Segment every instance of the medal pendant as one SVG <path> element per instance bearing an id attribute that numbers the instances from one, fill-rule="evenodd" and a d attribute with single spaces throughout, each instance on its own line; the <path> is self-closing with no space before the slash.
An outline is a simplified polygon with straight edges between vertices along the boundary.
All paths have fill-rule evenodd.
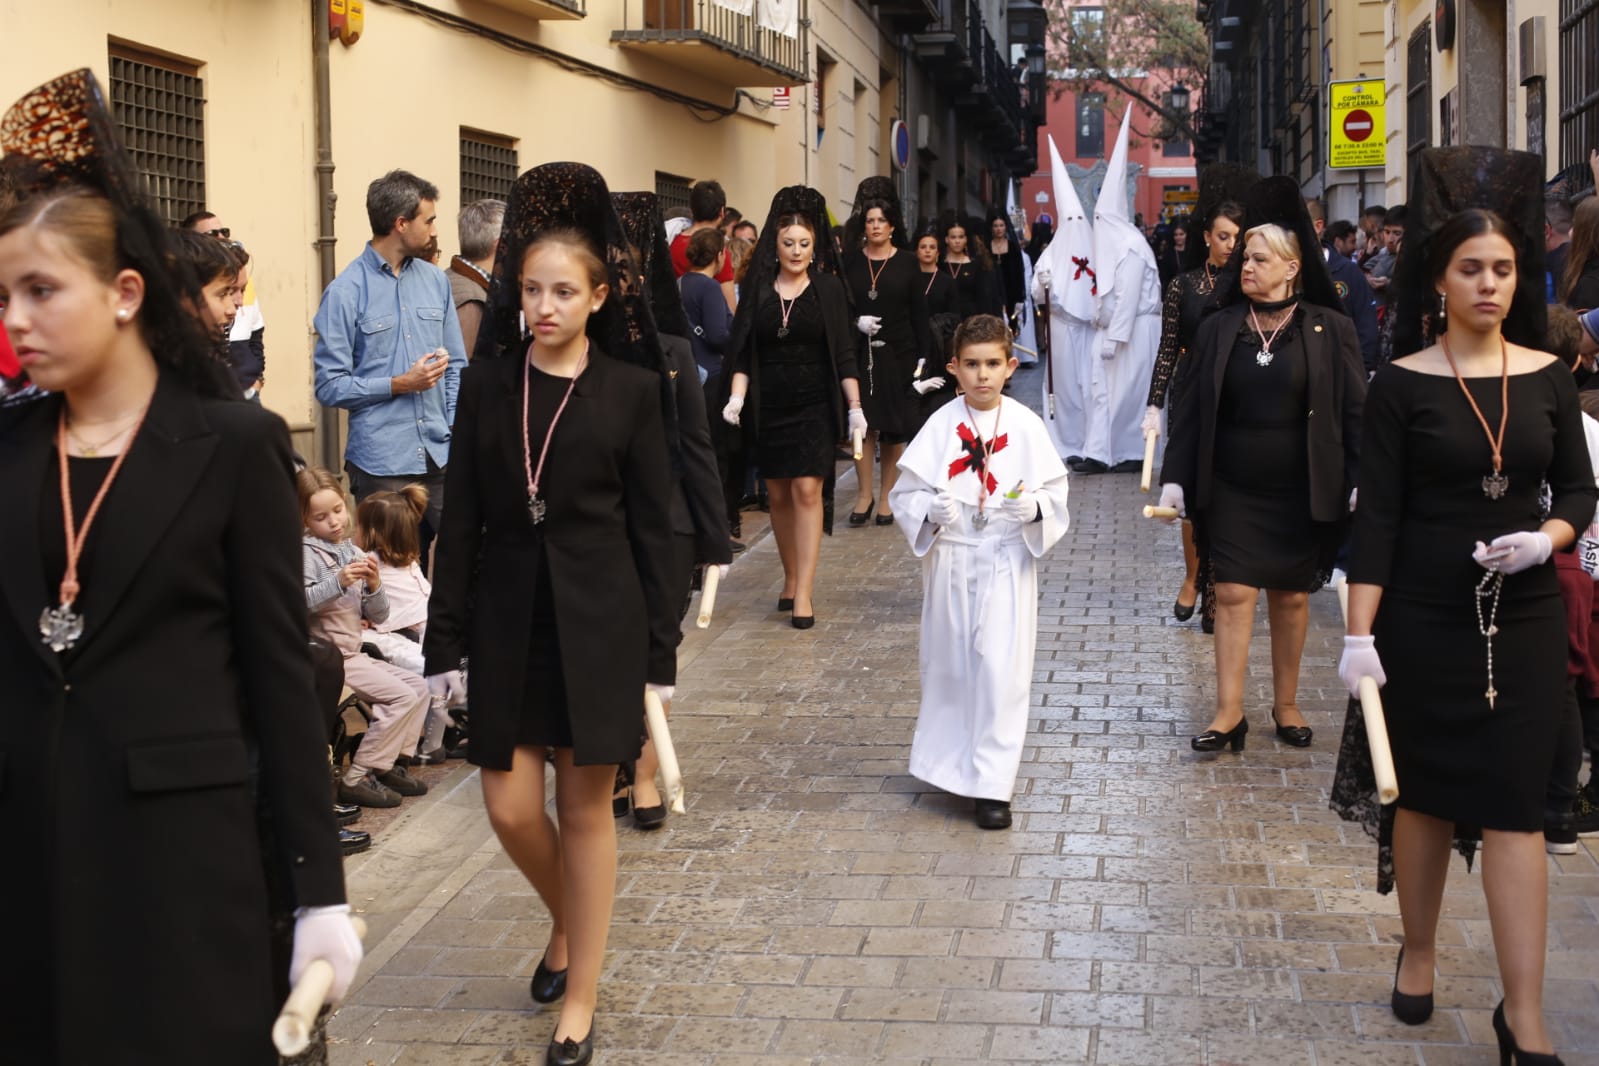
<path id="1" fill-rule="evenodd" d="M 1493 500 L 1497 500 L 1505 496 L 1508 490 L 1509 478 L 1498 471 L 1483 478 L 1481 483 L 1483 492 L 1486 497 Z"/>
<path id="2" fill-rule="evenodd" d="M 1274 358 L 1274 353 L 1267 348 L 1262 348 L 1256 355 L 1255 360 L 1258 366 L 1262 367 L 1266 367 L 1270 365 Z"/>
<path id="3" fill-rule="evenodd" d="M 1496 689 L 1491 686 L 1486 690 L 1485 694 L 1491 710 L 1494 709 L 1494 706 L 1497 695 Z"/>
<path id="4" fill-rule="evenodd" d="M 789 329 L 785 326 L 778 328 L 776 335 L 780 338 L 786 338 L 789 334 Z"/>
<path id="5" fill-rule="evenodd" d="M 528 501 L 528 508 L 531 520 L 536 526 L 544 521 L 547 511 L 547 502 L 537 496 L 531 496 Z"/>
<path id="6" fill-rule="evenodd" d="M 46 644 L 54 651 L 58 653 L 71 649 L 82 635 L 84 628 L 83 618 L 73 610 L 70 604 L 64 603 L 55 608 L 46 608 L 40 615 L 40 634 Z"/>
<path id="7" fill-rule="evenodd" d="M 980 511 L 973 516 L 972 523 L 974 528 L 978 530 L 984 529 L 989 523 L 989 518 L 985 512 Z"/>
<path id="8" fill-rule="evenodd" d="M 873 288 L 868 291 L 868 298 L 874 301 L 878 299 L 878 289 Z"/>

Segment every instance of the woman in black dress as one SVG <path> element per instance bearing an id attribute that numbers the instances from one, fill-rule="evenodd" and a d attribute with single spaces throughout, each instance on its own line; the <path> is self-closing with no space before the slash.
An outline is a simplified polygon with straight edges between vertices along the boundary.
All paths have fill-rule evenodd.
<path id="1" fill-rule="evenodd" d="M 617 764 L 634 762 L 641 750 L 644 691 L 671 699 L 678 629 L 668 454 L 672 434 L 670 380 L 621 225 L 601 176 L 581 164 L 549 164 L 524 173 L 513 188 L 476 358 L 462 379 L 424 650 L 429 675 L 458 667 L 469 655 L 473 696 L 470 760 L 481 767 L 485 805 L 499 841 L 550 910 L 552 935 L 530 985 L 540 1004 L 564 998 L 546 1061 L 559 1066 L 587 1063 L 593 1056 L 594 1016 L 616 881 L 616 840 L 610 800 Z M 555 766 L 559 830 L 544 809 L 546 755 Z M 517 312 L 525 316 L 533 340 L 522 338 Z"/>
<path id="2" fill-rule="evenodd" d="M 987 244 L 995 270 L 1005 313 L 1004 318 L 1014 333 L 1020 330 L 1022 306 L 1027 297 L 1022 247 L 1003 211 L 996 207 L 987 214 Z"/>
<path id="3" fill-rule="evenodd" d="M 950 278 L 954 291 L 954 309 L 963 321 L 977 314 L 990 314 L 1003 319 L 1005 315 L 1002 286 L 995 272 L 992 260 L 984 240 L 972 240 L 966 222 L 958 217 L 945 226 L 943 237 L 944 255 L 941 267 Z"/>
<path id="4" fill-rule="evenodd" d="M 1214 313 L 1202 323 L 1189 357 L 1193 386 L 1182 391 L 1163 470 L 1161 503 L 1183 512 L 1189 500 L 1215 573 L 1218 606 L 1216 623 L 1217 709 L 1210 727 L 1190 741 L 1195 751 L 1242 750 L 1249 727 L 1242 703 L 1258 593 L 1266 589 L 1271 633 L 1274 696 L 1272 714 L 1278 738 L 1295 747 L 1309 746 L 1313 735 L 1296 705 L 1299 670 L 1308 621 L 1308 593 L 1323 584 L 1344 529 L 1359 455 L 1359 423 L 1365 376 L 1353 327 L 1339 307 L 1297 188 L 1289 178 L 1272 178 L 1257 184 L 1247 221 L 1255 220 L 1254 210 L 1298 224 L 1291 230 L 1273 221 L 1247 228 L 1236 286 L 1243 299 Z"/>
<path id="5" fill-rule="evenodd" d="M 1177 389 L 1188 384 L 1188 376 L 1178 374 L 1179 366 L 1195 338 L 1201 321 L 1219 307 L 1216 283 L 1231 256 L 1244 216 L 1242 207 L 1229 199 L 1207 209 L 1202 232 L 1206 254 L 1202 264 L 1175 277 L 1167 288 L 1164 299 L 1161 341 L 1154 367 L 1143 428 L 1146 435 L 1160 432 L 1160 412 L 1170 396 L 1175 410 Z M 1176 619 L 1185 621 L 1192 617 L 1200 590 L 1200 564 L 1192 522 L 1184 519 L 1182 529 L 1185 566 L 1185 578 L 1172 608 Z M 1214 597 L 1207 572 L 1202 605 L 1202 627 L 1206 633 L 1214 630 Z"/>
<path id="6" fill-rule="evenodd" d="M 783 189 L 775 197 L 748 273 L 728 350 L 733 370 L 730 396 L 721 414 L 726 422 L 742 427 L 747 448 L 752 446 L 770 494 L 772 528 L 785 574 L 778 610 L 790 612 L 794 629 L 814 626 L 813 588 L 824 526 L 824 486 L 831 479 L 836 441 L 869 426 L 861 407 L 847 289 L 828 265 L 835 264 L 822 196 L 802 185 Z"/>
<path id="7" fill-rule="evenodd" d="M 956 312 L 954 284 L 950 277 L 940 266 L 941 238 L 936 228 L 930 227 L 924 229 L 917 238 L 916 249 L 917 264 L 922 276 L 922 289 L 929 317 Z M 942 361 L 937 369 L 942 368 Z"/>
<path id="8" fill-rule="evenodd" d="M 0 1004 L 7 1063 L 202 1062 L 276 1066 L 270 1028 L 288 985 L 317 957 L 333 964 L 335 1003 L 350 985 L 363 953 L 350 919 L 329 797 L 326 724 L 318 708 L 310 661 L 289 434 L 282 418 L 241 400 L 237 383 L 185 306 L 202 288 L 175 253 L 172 230 L 137 194 L 138 182 L 92 74 L 82 69 L 32 91 L 0 120 L 0 152 L 22 202 L 0 213 L 0 291 L 9 297 L 4 324 L 40 396 L 0 410 L 0 709 L 0 751 L 9 753 L 0 800 L 7 864 L 0 891 L 14 961 Z M 293 945 L 273 943 L 280 916 Z"/>
<path id="9" fill-rule="evenodd" d="M 846 224 L 843 272 L 857 315 L 855 325 L 861 336 L 857 357 L 862 402 L 869 429 L 860 458 L 856 460 L 857 500 L 848 522 L 853 528 L 867 524 L 877 501 L 876 525 L 893 525 L 888 498 L 898 476 L 897 461 L 920 423 L 918 396 L 912 389 L 918 364 L 933 354 L 922 276 L 905 245 L 903 221 L 891 179 L 876 177 L 863 180 L 856 196 L 855 211 Z M 881 496 L 873 496 L 873 459 L 876 452 L 881 466 Z"/>
<path id="10" fill-rule="evenodd" d="M 1541 284 L 1518 282 L 1541 277 L 1535 249 L 1494 213 L 1471 208 L 1452 216 L 1426 242 L 1426 269 L 1446 331 L 1436 343 L 1377 371 L 1367 402 L 1362 470 L 1349 574 L 1348 634 L 1339 672 L 1354 693 L 1363 675 L 1384 684 L 1383 699 L 1400 793 L 1392 825 L 1394 870 L 1405 937 L 1391 1005 L 1402 1020 L 1417 1025 L 1431 1013 L 1436 936 L 1451 839 L 1461 828 L 1482 830 L 1483 882 L 1505 996 L 1493 1022 L 1506 1061 L 1546 1063 L 1551 1046 L 1541 1010 L 1547 901 L 1543 798 L 1555 748 L 1565 677 L 1565 625 L 1552 551 L 1569 549 L 1593 515 L 1596 497 L 1572 375 L 1557 359 L 1516 341 L 1537 337 L 1542 316 Z M 1527 188 L 1537 190 L 1543 162 L 1530 156 Z"/>

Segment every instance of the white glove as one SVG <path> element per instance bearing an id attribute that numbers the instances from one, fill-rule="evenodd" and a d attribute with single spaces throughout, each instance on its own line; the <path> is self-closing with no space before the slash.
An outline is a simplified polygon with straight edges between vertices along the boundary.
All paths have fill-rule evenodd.
<path id="1" fill-rule="evenodd" d="M 722 411 L 722 418 L 728 424 L 736 426 L 740 424 L 740 414 L 744 405 L 744 396 L 736 394 L 732 394 Z"/>
<path id="2" fill-rule="evenodd" d="M 301 908 L 297 913 L 289 973 L 290 985 L 296 984 L 310 963 L 318 959 L 326 960 L 332 967 L 335 974 L 328 1001 L 335 1006 L 343 1000 L 355 976 L 364 954 L 362 945 L 350 917 L 350 908 L 347 904 Z"/>
<path id="3" fill-rule="evenodd" d="M 1174 508 L 1180 517 L 1186 517 L 1186 512 L 1183 487 L 1179 484 L 1175 483 L 1166 483 L 1161 486 L 1161 493 L 1157 506 Z"/>
<path id="4" fill-rule="evenodd" d="M 852 434 L 858 430 L 863 433 L 868 432 L 868 425 L 863 410 L 857 406 L 848 411 L 848 429 Z"/>
<path id="5" fill-rule="evenodd" d="M 1380 687 L 1386 684 L 1386 676 L 1374 644 L 1374 636 L 1353 636 L 1345 635 L 1344 648 L 1338 668 L 1339 674 L 1351 696 L 1358 697 L 1360 680 L 1364 677 L 1372 677 Z"/>
<path id="6" fill-rule="evenodd" d="M 1356 511 L 1358 492 L 1358 487 L 1356 487 L 1351 490 L 1348 507 L 1350 512 Z"/>
<path id="7" fill-rule="evenodd" d="M 868 337 L 875 336 L 881 329 L 881 316 L 862 315 L 856 320 L 856 328 Z"/>
<path id="8" fill-rule="evenodd" d="M 943 387 L 945 383 L 945 378 L 940 376 L 919 380 L 913 383 L 913 389 L 920 395 L 924 396 L 931 392 Z"/>
<path id="9" fill-rule="evenodd" d="M 1013 318 L 1019 320 L 1023 317 L 1024 305 L 1022 302 L 1018 302 L 1013 306 L 1011 314 Z"/>
<path id="10" fill-rule="evenodd" d="M 927 520 L 937 526 L 944 527 L 951 526 L 959 521 L 960 513 L 960 506 L 953 496 L 946 491 L 940 491 L 934 497 L 927 514 Z"/>
<path id="11" fill-rule="evenodd" d="M 1505 574 L 1515 574 L 1547 562 L 1552 552 L 1552 543 L 1548 535 L 1539 531 L 1508 533 L 1496 538 L 1486 545 L 1478 541 L 1472 557 L 1488 570 L 1496 570 Z"/>
<path id="12" fill-rule="evenodd" d="M 675 685 L 661 685 L 653 683 L 646 683 L 646 693 L 654 692 L 664 705 L 672 701 L 675 691 Z"/>
<path id="13" fill-rule="evenodd" d="M 1003 516 L 1020 524 L 1031 523 L 1041 514 L 1037 496 L 1033 491 L 1024 489 L 1014 497 L 1007 495 L 1001 498 L 1000 512 Z"/>
<path id="14" fill-rule="evenodd" d="M 1051 270 L 1047 267 L 1037 267 L 1033 272 L 1035 295 L 1041 299 L 1042 297 L 1038 295 L 1039 290 L 1046 290 L 1051 286 L 1052 276 Z"/>
<path id="15" fill-rule="evenodd" d="M 1103 342 L 1100 355 L 1102 359 L 1107 361 L 1115 359 L 1120 352 L 1122 345 L 1118 342 L 1108 339 Z"/>
<path id="16" fill-rule="evenodd" d="M 459 670 L 455 670 L 427 677 L 430 695 L 443 699 L 446 703 L 453 703 L 465 698 L 466 693 L 464 681 Z"/>
<path id="17" fill-rule="evenodd" d="M 1146 438 L 1153 435 L 1158 436 L 1160 432 L 1160 408 L 1150 405 L 1146 409 L 1141 426 L 1142 435 Z"/>
<path id="18" fill-rule="evenodd" d="M 717 568 L 719 581 L 726 579 L 730 572 L 730 564 L 717 564 Z"/>

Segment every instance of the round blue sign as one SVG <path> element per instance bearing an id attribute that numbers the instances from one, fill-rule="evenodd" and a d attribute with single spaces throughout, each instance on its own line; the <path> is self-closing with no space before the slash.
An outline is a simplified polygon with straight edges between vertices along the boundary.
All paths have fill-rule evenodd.
<path id="1" fill-rule="evenodd" d="M 895 119 L 891 125 L 890 138 L 893 161 L 897 169 L 903 171 L 909 166 L 911 148 L 909 131 L 907 125 L 901 120 Z"/>

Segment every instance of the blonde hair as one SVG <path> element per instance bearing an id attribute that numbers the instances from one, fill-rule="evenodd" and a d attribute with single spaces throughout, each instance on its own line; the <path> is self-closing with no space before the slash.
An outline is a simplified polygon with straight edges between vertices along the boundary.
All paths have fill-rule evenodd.
<path id="1" fill-rule="evenodd" d="M 302 522 L 306 519 L 310 512 L 310 501 L 318 492 L 331 490 L 338 494 L 341 499 L 345 499 L 344 490 L 337 477 L 328 470 L 320 467 L 307 467 L 297 472 L 296 479 Z"/>
<path id="2" fill-rule="evenodd" d="M 418 484 L 410 484 L 396 491 L 377 491 L 360 502 L 356 518 L 363 548 L 376 554 L 381 562 L 392 567 L 403 568 L 420 559 L 420 544 L 418 525 L 426 512 L 429 496 L 426 488 Z"/>

